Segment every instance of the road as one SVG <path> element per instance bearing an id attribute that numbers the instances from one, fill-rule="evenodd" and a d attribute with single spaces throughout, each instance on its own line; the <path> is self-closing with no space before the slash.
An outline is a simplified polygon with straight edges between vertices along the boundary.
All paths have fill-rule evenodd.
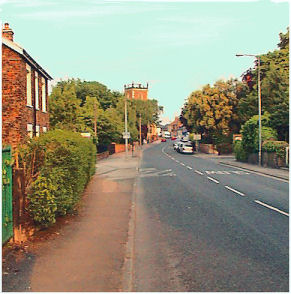
<path id="1" fill-rule="evenodd" d="M 288 182 L 281 180 L 221 165 L 214 161 L 192 155 L 179 154 L 172 149 L 172 142 L 157 144 L 144 150 L 140 166 L 136 197 L 135 235 L 133 250 L 132 291 L 227 291 L 289 291 L 289 221 Z"/>

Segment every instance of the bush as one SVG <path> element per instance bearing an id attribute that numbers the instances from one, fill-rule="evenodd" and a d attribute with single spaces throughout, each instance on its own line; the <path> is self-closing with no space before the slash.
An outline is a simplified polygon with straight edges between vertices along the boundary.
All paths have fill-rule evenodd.
<path id="1" fill-rule="evenodd" d="M 35 138 L 22 149 L 22 164 L 25 169 L 27 176 L 31 178 L 27 185 L 29 202 L 29 210 L 35 222 L 43 226 L 47 226 L 55 222 L 55 216 L 64 215 L 73 211 L 80 198 L 80 196 L 89 180 L 95 171 L 96 155 L 96 148 L 92 141 L 86 138 L 82 138 L 79 134 L 68 131 L 60 130 L 54 130 L 42 135 L 38 138 Z"/>
<path id="2" fill-rule="evenodd" d="M 245 123 L 242 127 L 242 146 L 245 151 L 249 154 L 253 153 L 258 152 L 258 115 L 255 115 Z M 262 141 L 273 139 L 273 140 L 277 140 L 277 132 L 269 126 L 269 114 L 267 113 L 263 115 L 261 120 L 262 124 Z"/>
<path id="3" fill-rule="evenodd" d="M 248 158 L 248 154 L 247 153 L 244 149 L 242 145 L 242 141 L 238 140 L 236 141 L 235 141 L 233 149 L 235 154 L 236 160 L 239 161 L 246 162 Z"/>
<path id="4" fill-rule="evenodd" d="M 274 152 L 278 155 L 277 156 L 285 160 L 286 154 L 286 147 L 290 146 L 289 145 L 287 142 L 283 141 L 265 141 L 262 146 L 262 151 L 267 152 Z"/>
<path id="5" fill-rule="evenodd" d="M 228 154 L 232 153 L 233 150 L 232 145 L 233 144 L 228 143 L 224 142 L 226 143 L 220 143 L 216 145 L 216 148 L 220 156 L 220 154 Z"/>

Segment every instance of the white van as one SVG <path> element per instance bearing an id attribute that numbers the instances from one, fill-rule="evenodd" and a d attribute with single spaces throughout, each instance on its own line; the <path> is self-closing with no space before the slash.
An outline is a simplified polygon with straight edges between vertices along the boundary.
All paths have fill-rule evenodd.
<path id="1" fill-rule="evenodd" d="M 164 131 L 164 135 L 163 133 L 164 138 L 169 139 L 171 138 L 171 136 L 170 132 L 166 131 Z"/>

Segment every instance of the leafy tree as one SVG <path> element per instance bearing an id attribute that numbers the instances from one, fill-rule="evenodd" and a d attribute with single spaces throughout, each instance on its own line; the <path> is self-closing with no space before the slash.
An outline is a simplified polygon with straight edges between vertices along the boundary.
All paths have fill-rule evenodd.
<path id="1" fill-rule="evenodd" d="M 288 141 L 289 133 L 289 29 L 285 34 L 280 33 L 280 38 L 279 49 L 260 56 L 261 62 L 260 70 L 261 72 L 260 79 L 261 77 L 261 90 L 262 112 L 268 111 L 270 114 L 270 124 L 278 133 L 279 139 Z M 247 91 L 246 95 L 239 101 L 239 114 L 244 122 L 254 115 L 258 113 L 258 95 L 257 90 L 258 68 L 256 65 L 256 68 L 252 70 L 253 81 L 255 82 L 252 90 Z"/>
<path id="2" fill-rule="evenodd" d="M 53 89 L 50 99 L 50 120 L 52 128 L 69 129 L 78 132 L 89 132 L 94 136 L 94 130 L 95 116 L 97 116 L 97 140 L 99 144 L 106 145 L 112 142 L 124 142 L 122 135 L 124 131 L 124 97 L 118 92 L 111 91 L 105 86 L 97 82 L 89 82 L 71 79 L 73 80 L 59 82 Z M 137 100 L 127 100 L 128 124 L 128 130 L 131 134 L 131 139 L 138 140 L 139 118 L 141 114 L 142 121 L 142 125 L 158 122 L 160 112 L 162 108 L 158 104 L 157 100 L 149 100 L 145 101 Z"/>
<path id="3" fill-rule="evenodd" d="M 80 105 L 81 101 L 77 98 L 76 93 L 76 88 L 74 82 L 70 81 L 66 83 L 62 82 L 55 87 L 53 89 L 49 99 L 50 119 L 50 126 L 53 128 L 67 129 L 70 130 L 79 131 L 80 128 L 82 128 L 81 111 Z"/>
<path id="4" fill-rule="evenodd" d="M 240 119 L 237 113 L 238 98 L 241 92 L 244 87 L 241 83 L 235 80 L 230 80 L 228 81 L 217 81 L 212 88 L 210 85 L 204 86 L 202 90 L 199 90 L 192 93 L 185 104 L 182 113 L 182 120 L 187 121 L 188 127 L 191 131 L 205 134 L 204 136 L 214 139 L 223 136 L 229 136 L 230 134 L 239 131 Z"/>

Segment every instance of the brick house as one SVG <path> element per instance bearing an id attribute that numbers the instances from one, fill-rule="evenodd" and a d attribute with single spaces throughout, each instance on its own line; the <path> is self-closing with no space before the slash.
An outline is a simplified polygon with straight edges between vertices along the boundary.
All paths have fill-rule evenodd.
<path id="1" fill-rule="evenodd" d="M 48 81 L 53 79 L 23 48 L 13 41 L 13 32 L 7 22 L 2 29 L 2 145 L 11 145 L 13 149 L 20 143 L 25 142 L 29 137 L 38 136 L 49 129 L 48 94 Z"/>
<path id="2" fill-rule="evenodd" d="M 174 121 L 169 124 L 168 129 L 172 136 L 173 136 L 177 137 L 178 135 L 178 131 L 182 126 L 182 124 L 179 118 L 180 117 L 175 117 Z"/>

